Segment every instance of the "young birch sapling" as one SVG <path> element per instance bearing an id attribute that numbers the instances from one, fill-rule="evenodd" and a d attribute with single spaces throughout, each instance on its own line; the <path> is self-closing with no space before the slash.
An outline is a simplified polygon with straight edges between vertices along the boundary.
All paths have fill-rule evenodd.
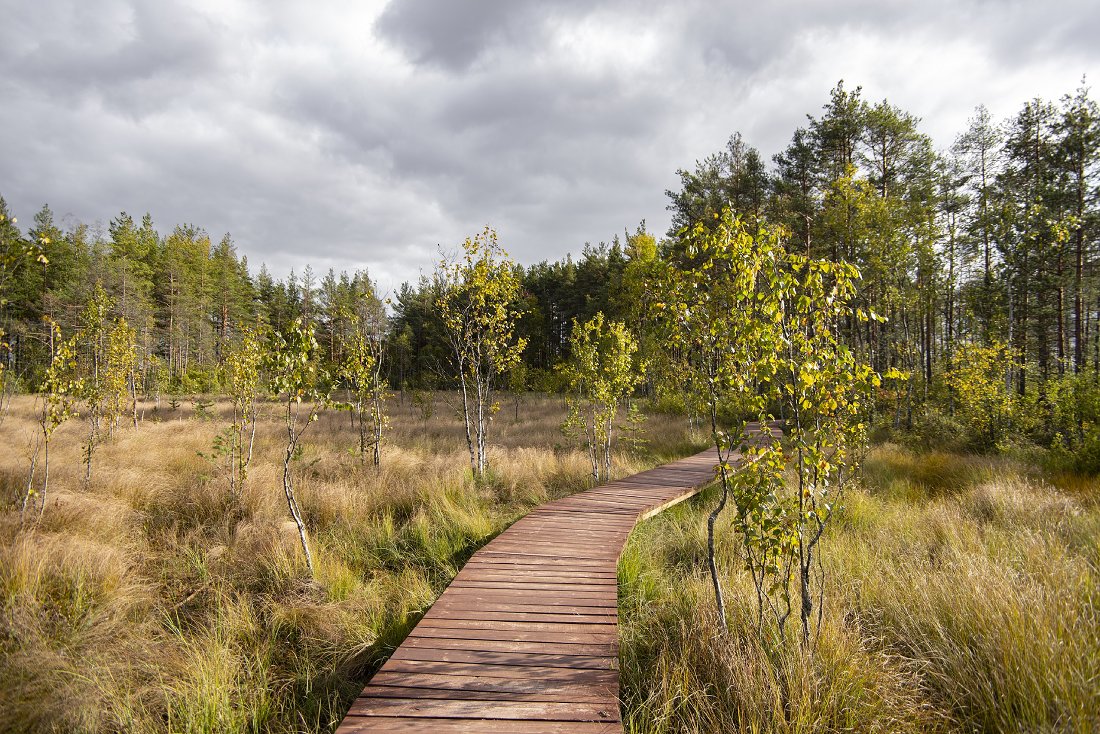
<path id="1" fill-rule="evenodd" d="M 482 232 L 465 241 L 461 258 L 455 261 L 445 260 L 437 266 L 434 284 L 438 297 L 436 302 L 459 383 L 464 424 L 472 471 L 480 477 L 489 468 L 486 453 L 489 421 L 496 408 L 492 394 L 498 380 L 519 361 L 527 341 L 515 335 L 520 281 L 513 263 L 498 243 L 496 232 L 487 227 Z"/>
<path id="2" fill-rule="evenodd" d="M 75 338 L 62 342 L 60 327 L 47 317 L 46 322 L 49 332 L 49 342 L 51 357 L 41 384 L 41 411 L 39 415 L 39 436 L 32 459 L 20 511 L 21 523 L 28 509 L 37 501 L 39 517 L 44 510 L 50 478 L 50 450 L 53 434 L 65 421 L 77 415 L 76 407 L 82 386 L 76 375 L 76 349 Z M 36 490 L 34 484 L 39 448 L 43 455 L 41 484 Z"/>
<path id="3" fill-rule="evenodd" d="M 136 332 L 123 317 L 119 317 L 108 332 L 106 361 L 107 367 L 104 377 L 104 384 L 107 400 L 105 415 L 107 420 L 109 435 L 117 428 L 124 413 L 130 412 L 133 418 L 133 426 L 137 427 L 134 394 L 131 383 L 137 363 L 136 342 Z"/>
<path id="4" fill-rule="evenodd" d="M 306 325 L 299 317 L 284 332 L 273 332 L 269 341 L 264 359 L 264 368 L 269 377 L 271 393 L 284 403 L 284 423 L 286 430 L 286 445 L 283 464 L 282 480 L 289 511 L 296 525 L 310 575 L 314 575 L 314 566 L 306 528 L 295 493 L 291 465 L 297 453 L 302 435 L 318 418 L 319 412 L 329 398 L 328 375 L 324 372 L 320 362 L 320 348 L 311 325 Z"/>
<path id="5" fill-rule="evenodd" d="M 135 332 L 122 317 L 111 321 L 110 314 L 115 304 L 101 284 L 97 283 L 79 318 L 81 328 L 75 341 L 78 346 L 77 363 L 81 379 L 81 398 L 88 423 L 88 433 L 83 449 L 85 468 L 84 481 L 86 485 L 91 481 L 94 455 L 103 437 L 104 427 L 110 432 L 121 416 L 129 397 L 129 381 L 136 359 Z"/>
<path id="6" fill-rule="evenodd" d="M 622 322 L 606 321 L 602 311 L 583 324 L 574 321 L 570 344 L 571 358 L 565 368 L 565 375 L 571 394 L 568 400 L 569 414 L 566 424 L 579 428 L 583 434 L 591 463 L 593 480 L 598 484 L 601 479 L 601 463 L 603 479 L 610 479 L 613 423 L 619 402 L 630 394 L 643 377 L 642 365 L 634 363 L 639 344 Z"/>
<path id="7" fill-rule="evenodd" d="M 263 359 L 263 337 L 259 329 L 247 326 L 241 332 L 239 340 L 226 354 L 224 368 L 226 389 L 232 404 L 232 421 L 228 434 L 228 445 L 226 449 L 230 490 L 239 497 L 243 491 L 253 453 L 257 425 L 258 403 L 262 387 L 261 370 Z"/>
<path id="8" fill-rule="evenodd" d="M 781 487 L 780 470 L 785 466 L 794 467 L 794 487 L 775 495 L 780 506 L 778 532 L 782 567 L 795 570 L 802 649 L 812 651 L 820 629 L 824 599 L 824 570 L 817 547 L 837 509 L 846 484 L 859 465 L 866 442 L 865 413 L 872 390 L 881 384 L 881 377 L 858 358 L 844 342 L 840 326 L 854 321 L 885 320 L 874 313 L 852 306 L 860 273 L 854 265 L 785 253 L 773 265 L 769 287 L 779 298 L 780 349 L 769 392 L 782 403 L 788 420 L 785 441 L 769 446 L 770 459 L 748 469 L 743 479 L 751 484 L 754 472 L 759 480 L 756 485 Z M 788 591 L 778 588 L 776 595 L 787 599 L 786 612 L 790 607 Z M 903 376 L 895 369 L 885 375 L 893 380 Z M 777 608 L 781 634 L 784 611 Z M 787 579 L 774 573 L 780 587 Z"/>
<path id="9" fill-rule="evenodd" d="M 383 339 L 383 324 L 381 315 L 365 318 L 352 311 L 345 311 L 343 315 L 349 327 L 349 332 L 344 339 L 342 356 L 337 367 L 337 376 L 348 391 L 349 401 L 344 407 L 352 411 L 353 423 L 358 429 L 360 460 L 364 459 L 368 448 L 372 451 L 373 466 L 380 466 L 383 433 L 388 423 L 385 411 L 385 401 L 388 396 L 383 374 L 385 346 Z"/>
<path id="10" fill-rule="evenodd" d="M 881 379 L 843 344 L 839 331 L 841 323 L 879 317 L 851 306 L 860 272 L 850 264 L 807 258 L 784 249 L 785 230 L 763 224 L 751 232 L 727 211 L 713 229 L 698 226 L 684 234 L 680 259 L 667 265 L 662 281 L 666 302 L 659 306 L 666 339 L 685 365 L 709 412 L 718 460 L 717 473 L 723 490 L 719 503 L 708 519 L 708 559 L 720 620 L 725 628 L 725 612 L 714 547 L 714 525 L 731 497 L 735 508 L 734 526 L 741 538 L 742 559 L 756 590 L 758 629 L 763 633 L 767 615 L 781 638 L 794 606 L 791 584 L 796 581 L 802 648 L 811 649 L 811 632 L 820 625 L 824 575 L 817 547 L 835 511 L 842 488 L 858 463 L 865 425 L 862 419 L 865 398 Z M 784 440 L 748 443 L 740 416 L 753 416 L 766 427 L 769 407 L 779 405 L 789 427 Z M 785 480 L 787 467 L 795 469 L 793 487 Z M 739 468 L 733 463 L 739 452 L 742 460 Z"/>
<path id="11" fill-rule="evenodd" d="M 759 387 L 774 370 L 777 335 L 775 326 L 777 306 L 762 283 L 781 247 L 778 231 L 763 228 L 751 233 L 727 211 L 711 228 L 700 224 L 682 233 L 680 252 L 662 266 L 658 283 L 660 298 L 654 302 L 654 317 L 667 348 L 672 370 L 682 382 L 687 411 L 707 416 L 717 459 L 716 472 L 722 494 L 707 519 L 707 559 L 720 627 L 727 628 L 724 594 L 716 558 L 716 523 L 732 497 L 735 456 L 741 447 L 742 430 L 731 431 L 725 424 L 746 415 L 765 418 L 766 401 Z M 758 522 L 769 522 L 774 509 L 762 491 L 751 505 L 737 511 Z M 754 539 L 746 536 L 744 545 L 754 561 L 766 551 L 753 548 Z"/>

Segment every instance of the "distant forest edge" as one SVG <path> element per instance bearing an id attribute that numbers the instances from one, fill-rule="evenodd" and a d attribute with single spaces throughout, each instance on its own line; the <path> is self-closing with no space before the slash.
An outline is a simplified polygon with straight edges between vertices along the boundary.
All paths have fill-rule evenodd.
<path id="1" fill-rule="evenodd" d="M 512 389 L 560 390 L 558 365 L 568 358 L 571 329 L 599 313 L 626 324 L 639 338 L 638 358 L 659 367 L 661 347 L 649 334 L 650 283 L 657 261 L 681 258 L 682 231 L 699 223 L 709 227 L 728 206 L 752 232 L 761 222 L 784 227 L 787 249 L 857 265 L 862 274 L 856 305 L 887 318 L 847 324 L 844 339 L 878 371 L 904 370 L 910 379 L 882 387 L 876 404 L 882 424 L 935 437 L 956 436 L 982 449 L 1021 439 L 1052 447 L 1085 469 L 1100 470 L 1100 289 L 1097 280 L 1099 113 L 1085 86 L 1055 102 L 1032 99 L 1007 121 L 997 121 L 980 105 L 948 151 L 938 151 L 920 130 L 919 119 L 884 100 L 875 104 L 839 83 L 817 118 L 811 115 L 770 164 L 736 133 L 724 149 L 678 172 L 681 188 L 667 192 L 673 227 L 661 238 L 640 226 L 597 246 L 585 246 L 579 258 L 512 267 L 520 283 L 516 336 L 526 341 L 520 364 L 509 377 Z M 192 393 L 218 391 L 223 359 L 245 325 L 260 322 L 281 332 L 298 319 L 312 326 L 329 362 L 339 363 L 350 312 L 385 310 L 367 273 L 302 271 L 279 281 L 263 268 L 253 275 L 228 236 L 215 243 L 202 228 L 181 224 L 164 236 L 149 218 L 118 214 L 103 232 L 82 222 L 62 229 L 45 205 L 25 231 L 0 197 L 0 324 L 7 346 L 1 356 L 10 382 L 25 390 L 37 389 L 49 360 L 50 318 L 66 336 L 79 330 L 79 315 L 100 283 L 136 334 L 140 380 L 147 389 Z M 386 378 L 393 389 L 451 388 L 434 280 L 424 277 L 393 294 L 384 332 Z M 638 390 L 675 408 L 677 390 L 653 367 Z"/>

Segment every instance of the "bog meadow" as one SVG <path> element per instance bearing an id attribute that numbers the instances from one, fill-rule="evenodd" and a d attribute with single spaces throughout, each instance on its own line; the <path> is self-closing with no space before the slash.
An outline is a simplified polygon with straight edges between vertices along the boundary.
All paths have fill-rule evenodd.
<path id="1" fill-rule="evenodd" d="M 1054 102 L 1033 99 L 1004 121 L 980 107 L 949 149 L 936 150 L 913 114 L 840 83 L 770 162 L 738 134 L 723 149 L 679 172 L 680 188 L 667 193 L 674 224 L 663 235 L 635 225 L 575 258 L 520 264 L 491 228 L 457 235 L 421 280 L 382 295 L 368 273 L 306 270 L 277 279 L 195 224 L 162 229 L 149 216 L 113 215 L 107 227 L 0 208 L 0 730 L 23 732 L 333 732 L 360 690 L 477 549 L 540 504 L 710 448 L 716 479 L 702 494 L 638 525 L 618 563 L 620 706 L 627 732 L 1085 732 L 1100 729 L 1100 289 L 1098 283 L 1100 112 L 1084 87 Z M 767 444 L 745 442 L 745 423 L 777 420 L 783 434 Z"/>

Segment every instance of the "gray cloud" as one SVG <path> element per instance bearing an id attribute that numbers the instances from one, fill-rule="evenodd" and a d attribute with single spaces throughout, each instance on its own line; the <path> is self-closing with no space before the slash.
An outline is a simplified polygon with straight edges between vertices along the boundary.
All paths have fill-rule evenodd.
<path id="1" fill-rule="evenodd" d="M 947 145 L 979 101 L 1005 116 L 1033 95 L 1057 98 L 1098 67 L 1098 15 L 1084 2 L 932 2 L 919 5 L 875 0 L 685 3 L 488 1 L 445 3 L 411 0 L 371 8 L 250 0 L 143 3 L 136 0 L 42 0 L 4 8 L 0 38 L 0 192 L 26 223 L 43 203 L 85 221 L 150 210 L 163 232 L 182 221 L 205 226 L 215 238 L 228 230 L 255 267 L 264 260 L 279 274 L 312 262 L 315 269 L 367 267 L 389 288 L 433 265 L 439 244 L 452 247 L 487 223 L 497 226 L 506 247 L 522 262 L 556 258 L 647 219 L 657 233 L 668 226 L 663 191 L 676 185 L 675 171 L 714 151 L 737 129 L 768 156 L 783 146 L 806 113 L 817 114 L 838 78 L 916 113 L 940 145 Z"/>
<path id="2" fill-rule="evenodd" d="M 375 27 L 380 37 L 398 45 L 417 62 L 439 65 L 450 70 L 459 71 L 469 67 L 488 49 L 498 44 L 510 32 L 529 30 L 522 27 L 536 22 L 531 4 L 509 0 L 488 0 L 472 3 L 440 3 L 429 0 L 413 0 L 409 2 L 390 3 L 377 20 Z M 520 21 L 524 18 L 529 19 L 526 25 Z"/>

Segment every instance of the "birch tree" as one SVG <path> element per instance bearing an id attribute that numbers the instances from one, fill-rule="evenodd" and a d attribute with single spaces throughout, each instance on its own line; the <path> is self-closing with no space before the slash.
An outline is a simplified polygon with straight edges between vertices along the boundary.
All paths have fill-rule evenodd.
<path id="1" fill-rule="evenodd" d="M 843 340 L 842 325 L 878 317 L 853 305 L 860 271 L 852 264 L 815 259 L 785 251 L 786 230 L 764 224 L 751 231 L 726 211 L 711 230 L 698 226 L 683 235 L 683 260 L 667 264 L 661 283 L 665 302 L 659 304 L 665 342 L 682 359 L 692 392 L 709 414 L 722 495 L 708 518 L 708 561 L 721 626 L 725 628 L 725 606 L 715 554 L 714 528 L 731 497 L 734 505 L 733 524 L 741 538 L 742 560 L 755 585 L 758 627 L 763 634 L 765 617 L 772 618 L 781 637 L 797 604 L 803 647 L 810 650 L 823 605 L 823 572 L 818 548 L 844 486 L 857 464 L 864 435 L 863 410 L 866 396 L 881 380 Z M 783 441 L 748 442 L 746 417 L 768 426 L 772 407 L 781 407 L 790 428 Z M 794 485 L 786 482 L 785 469 L 794 468 Z M 739 466 L 733 465 L 737 452 L 744 458 Z"/>
<path id="2" fill-rule="evenodd" d="M 87 421 L 87 433 L 83 449 L 83 456 L 85 467 L 84 484 L 91 482 L 94 454 L 102 438 L 103 424 L 111 401 L 107 379 L 107 345 L 109 333 L 109 313 L 114 303 L 102 286 L 98 282 L 80 315 L 81 328 L 78 337 L 79 353 L 78 364 L 81 375 L 81 396 Z"/>
<path id="3" fill-rule="evenodd" d="M 47 320 L 51 358 L 41 385 L 41 409 L 38 422 L 40 435 L 32 458 L 20 511 L 21 522 L 28 509 L 37 504 L 39 517 L 44 509 L 49 485 L 50 469 L 50 450 L 53 433 L 67 420 L 76 416 L 76 408 L 81 390 L 81 383 L 76 374 L 76 353 L 75 338 L 62 342 L 60 327 L 51 320 Z M 40 485 L 34 486 L 40 446 L 42 451 L 42 479 Z"/>
<path id="4" fill-rule="evenodd" d="M 520 279 L 511 260 L 498 243 L 496 232 L 487 226 L 482 232 L 464 241 L 462 254 L 456 261 L 445 260 L 437 266 L 434 282 L 438 293 L 437 308 L 442 322 L 461 393 L 465 433 L 473 472 L 482 477 L 489 466 L 486 453 L 489 422 L 495 409 L 492 397 L 497 381 L 520 359 L 527 341 L 515 335 Z"/>
<path id="5" fill-rule="evenodd" d="M 574 321 L 570 345 L 572 357 L 566 367 L 565 373 L 572 395 L 569 399 L 569 423 L 577 426 L 583 433 L 591 462 L 593 479 L 597 484 L 601 479 L 601 462 L 604 481 L 610 479 L 613 423 L 619 404 L 643 378 L 643 368 L 634 361 L 639 343 L 622 322 L 606 321 L 602 311 L 583 324 Z"/>
<path id="6" fill-rule="evenodd" d="M 337 367 L 337 377 L 348 390 L 349 398 L 347 406 L 351 411 L 359 436 L 359 451 L 361 459 L 366 455 L 367 449 L 371 448 L 373 465 L 380 466 L 382 438 L 387 422 L 385 410 L 386 391 L 383 370 L 385 349 L 380 318 L 365 318 L 354 312 L 348 312 L 344 314 L 349 329 L 343 341 L 343 352 Z"/>
<path id="7" fill-rule="evenodd" d="M 766 419 L 766 398 L 758 387 L 774 373 L 779 342 L 777 302 L 769 297 L 766 280 L 781 250 L 780 231 L 764 227 L 752 232 L 727 209 L 706 227 L 699 223 L 682 233 L 680 261 L 665 263 L 657 286 L 662 300 L 655 302 L 655 318 L 668 352 L 679 364 L 689 408 L 709 418 L 721 494 L 707 521 L 707 558 L 720 627 L 727 629 L 725 602 L 715 548 L 716 523 L 732 497 L 734 456 L 742 445 L 742 421 L 736 431 L 728 424 L 745 415 Z M 752 530 L 743 545 L 749 566 L 765 565 L 776 552 L 771 527 L 777 509 L 766 502 L 767 492 L 762 488 L 753 494 L 741 493 L 738 511 L 752 521 Z"/>
<path id="8" fill-rule="evenodd" d="M 327 377 L 320 365 L 320 348 L 311 325 L 306 325 L 300 317 L 282 332 L 274 331 L 267 346 L 264 365 L 270 379 L 270 387 L 274 396 L 282 401 L 284 408 L 283 414 L 286 437 L 282 476 L 282 482 L 289 512 L 296 525 L 310 575 L 314 573 L 313 559 L 308 540 L 308 535 L 295 492 L 291 465 L 298 452 L 302 435 L 318 418 L 320 409 L 328 399 Z"/>
<path id="9" fill-rule="evenodd" d="M 258 402 L 262 387 L 261 370 L 264 357 L 262 334 L 257 328 L 244 328 L 236 345 L 231 348 L 225 356 L 225 383 L 232 405 L 232 421 L 228 435 L 229 443 L 227 450 L 230 490 L 239 496 L 243 491 L 253 454 L 258 416 Z"/>

